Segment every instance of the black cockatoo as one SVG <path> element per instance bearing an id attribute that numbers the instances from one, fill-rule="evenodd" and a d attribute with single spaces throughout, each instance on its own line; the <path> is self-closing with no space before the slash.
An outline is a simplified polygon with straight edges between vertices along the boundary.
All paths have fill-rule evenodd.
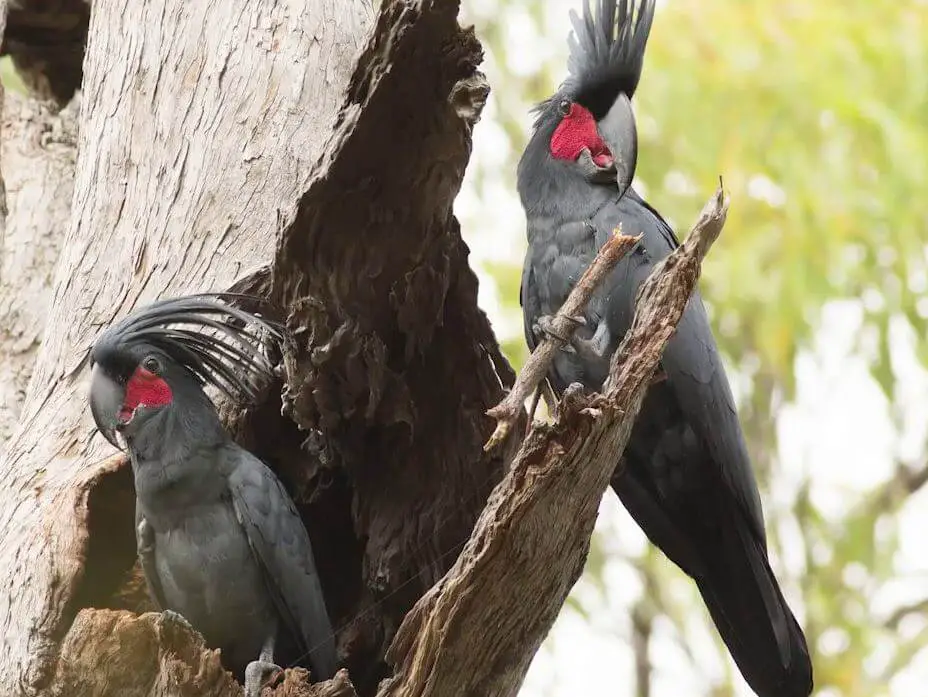
<path id="1" fill-rule="evenodd" d="M 222 661 L 245 684 L 248 697 L 256 697 L 267 675 L 281 665 L 308 660 L 315 681 L 332 677 L 337 669 L 334 637 L 307 531 L 283 485 L 265 464 L 231 440 L 203 386 L 213 385 L 232 398 L 254 401 L 273 373 L 261 336 L 248 330 L 256 329 L 275 341 L 281 338 L 279 326 L 224 302 L 229 296 L 205 294 L 160 301 L 134 312 L 101 333 L 92 349 L 91 410 L 98 429 L 116 447 L 120 434 L 131 457 L 137 499 L 136 526 L 138 553 L 151 596 L 160 609 L 179 614 L 203 635 L 209 646 L 220 648 Z"/>
<path id="2" fill-rule="evenodd" d="M 806 697 L 812 690 L 812 668 L 804 635 L 786 602 L 769 564 L 761 502 L 729 385 L 699 292 L 694 294 L 661 360 L 661 379 L 651 386 L 611 486 L 650 540 L 695 581 L 714 622 L 746 680 L 759 697 Z M 548 379 L 558 393 L 574 382 L 598 391 L 608 373 L 609 361 L 632 321 L 636 291 L 656 264 L 679 245 L 671 228 L 631 187 L 637 156 L 637 136 L 630 101 L 638 83 L 656 2 L 643 0 L 636 9 L 627 1 L 601 0 L 595 17 L 587 4 L 582 19 L 571 13 L 575 33 L 570 37 L 569 77 L 553 97 L 539 105 L 534 131 L 518 166 L 518 190 L 526 214 L 528 243 L 520 293 L 527 343 L 532 350 L 550 325 L 547 319 L 558 310 L 593 257 L 619 224 L 627 235 L 643 234 L 641 242 L 610 274 L 587 307 L 573 341 L 556 357 Z"/>

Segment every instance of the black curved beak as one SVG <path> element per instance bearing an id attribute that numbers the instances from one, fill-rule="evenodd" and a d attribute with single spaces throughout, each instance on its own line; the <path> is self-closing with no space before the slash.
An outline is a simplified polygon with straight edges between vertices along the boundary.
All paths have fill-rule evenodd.
<path id="1" fill-rule="evenodd" d="M 608 112 L 597 124 L 600 135 L 614 157 L 615 180 L 621 195 L 631 186 L 635 174 L 637 162 L 637 131 L 635 118 L 630 100 L 625 93 L 620 93 Z"/>
<path id="2" fill-rule="evenodd" d="M 93 417 L 98 429 L 108 442 L 118 449 L 122 449 L 116 436 L 119 425 L 118 414 L 124 402 L 124 388 L 103 371 L 98 364 L 93 366 L 90 393 L 90 404 Z"/>

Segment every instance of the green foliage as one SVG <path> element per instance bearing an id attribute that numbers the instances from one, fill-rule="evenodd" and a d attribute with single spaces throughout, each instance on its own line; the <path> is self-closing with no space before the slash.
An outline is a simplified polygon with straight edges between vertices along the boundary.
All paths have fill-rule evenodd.
<path id="1" fill-rule="evenodd" d="M 27 90 L 21 78 L 16 71 L 13 65 L 12 60 L 8 55 L 0 59 L 0 84 L 2 84 L 3 88 L 19 94 L 25 94 Z"/>
<path id="2" fill-rule="evenodd" d="M 902 310 L 921 334 L 926 320 L 916 311 L 920 291 L 912 292 L 907 278 L 925 272 L 924 241 L 925 211 L 912 205 L 928 187 L 928 82 L 920 66 L 928 65 L 928 8 L 912 4 L 875 2 L 759 2 L 733 7 L 731 3 L 676 0 L 656 20 L 638 107 L 647 125 L 643 130 L 641 178 L 660 187 L 651 196 L 681 223 L 693 219 L 715 175 L 722 172 L 734 202 L 723 243 L 710 259 L 705 276 L 706 295 L 730 318 L 720 341 L 733 354 L 757 353 L 762 363 L 789 384 L 796 347 L 806 340 L 824 301 L 837 296 L 870 297 L 870 317 L 885 338 L 890 314 Z M 883 350 L 875 367 L 885 389 L 892 389 L 887 352 Z M 668 185 L 675 178 L 688 182 L 685 192 L 675 192 Z"/>
<path id="3" fill-rule="evenodd" d="M 928 203 L 928 3 L 883 0 L 760 0 L 746 4 L 715 0 L 669 0 L 658 8 L 636 104 L 641 149 L 637 176 L 646 194 L 683 235 L 721 175 L 734 200 L 724 234 L 707 261 L 702 283 L 721 348 L 729 362 L 752 380 L 741 410 L 748 443 L 764 484 L 776 475 L 775 407 L 794 396 L 794 364 L 797 352 L 811 345 L 823 306 L 838 298 L 861 299 L 868 329 L 876 334 L 875 349 L 869 357 L 872 374 L 893 404 L 896 379 L 890 364 L 889 322 L 904 316 L 918 337 L 916 349 L 923 364 L 928 362 Z M 787 516 L 800 524 L 806 548 L 804 577 L 798 579 L 805 599 L 809 639 L 815 654 L 817 688 L 830 687 L 847 696 L 887 694 L 887 680 L 928 643 L 925 631 L 905 641 L 877 625 L 869 610 L 869 595 L 892 577 L 897 540 L 893 521 L 901 503 L 874 494 L 858 501 L 841 520 L 826 519 L 802 491 L 790 510 L 768 509 L 768 517 Z M 509 146 L 505 168 L 476 161 L 470 176 L 478 197 L 501 185 L 514 192 L 515 163 L 527 136 L 529 105 L 551 94 L 566 73 L 566 10 L 581 6 L 581 0 L 546 3 L 518 0 L 493 3 L 471 0 L 465 7 L 487 49 L 487 71 L 493 90 L 489 117 Z M 484 268 L 497 285 L 506 315 L 517 314 L 521 256 Z M 864 668 L 879 643 L 895 646 L 887 668 L 874 676 Z M 517 365 L 526 357 L 521 327 L 503 336 L 504 349 Z M 846 650 L 826 655 L 817 650 L 819 637 L 830 630 L 843 633 Z M 505 232 L 524 246 L 523 221 Z M 848 583 L 850 565 L 863 581 Z M 540 58 L 526 67 L 526 55 Z M 662 579 L 675 572 L 660 568 Z M 812 547 L 828 552 L 813 556 Z"/>

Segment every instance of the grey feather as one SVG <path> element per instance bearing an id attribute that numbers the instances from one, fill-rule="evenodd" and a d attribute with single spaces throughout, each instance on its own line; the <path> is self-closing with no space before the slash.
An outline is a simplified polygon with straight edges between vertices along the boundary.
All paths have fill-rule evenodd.
<path id="1" fill-rule="evenodd" d="M 788 607 L 767 560 L 762 506 L 732 394 L 699 292 L 693 295 L 660 361 L 667 380 L 650 388 L 624 455 L 623 467 L 612 483 L 621 500 L 652 542 L 696 581 L 717 626 L 745 676 L 761 696 L 805 697 L 811 689 L 811 667 L 803 633 Z M 529 247 L 521 292 L 527 342 L 533 348 L 537 341 L 531 329 L 539 314 L 554 314 L 603 243 L 620 222 L 626 235 L 644 234 L 638 246 L 620 262 L 594 294 L 584 314 L 587 323 L 576 331 L 579 339 L 588 339 L 605 322 L 613 342 L 602 359 L 562 352 L 556 356 L 549 378 L 558 393 L 573 381 L 598 391 L 608 373 L 609 359 L 631 324 L 637 290 L 657 264 L 679 244 L 665 221 L 632 190 L 603 205 L 600 191 L 591 191 L 586 206 L 577 206 L 575 198 L 563 207 L 559 225 L 553 215 L 529 218 Z"/>
<path id="2" fill-rule="evenodd" d="M 255 557 L 263 571 L 263 577 L 278 613 L 287 628 L 298 641 L 301 652 L 309 657 L 314 673 L 318 676 L 332 676 L 336 670 L 334 635 L 324 603 L 321 585 L 307 532 L 289 496 L 277 478 L 258 460 L 245 450 L 238 450 L 239 463 L 230 476 L 229 485 L 236 516 L 244 529 Z"/>
<path id="3" fill-rule="evenodd" d="M 136 513 L 136 536 L 138 556 L 150 598 L 157 608 L 162 610 L 167 607 L 157 570 L 157 562 L 155 554 L 155 536 L 154 531 L 143 516 L 137 506 Z"/>

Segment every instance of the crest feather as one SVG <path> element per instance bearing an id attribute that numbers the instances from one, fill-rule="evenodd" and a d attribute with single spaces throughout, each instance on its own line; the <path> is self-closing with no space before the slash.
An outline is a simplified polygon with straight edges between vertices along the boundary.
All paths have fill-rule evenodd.
<path id="1" fill-rule="evenodd" d="M 622 91 L 631 99 L 636 89 L 642 72 L 645 50 L 655 13 L 655 0 L 641 0 L 636 4 L 635 0 L 601 0 L 595 17 L 589 0 L 584 0 L 582 19 L 571 9 L 570 18 L 573 29 L 568 38 L 568 76 L 554 96 L 538 104 L 533 110 L 536 114 L 535 129 L 552 113 L 561 99 L 566 98 L 579 103 L 591 111 L 596 119 L 603 118 Z"/>
<path id="2" fill-rule="evenodd" d="M 267 304 L 262 299 L 247 295 L 227 293 L 203 293 L 158 301 L 137 310 L 106 329 L 97 339 L 91 353 L 91 363 L 105 360 L 107 356 L 141 344 L 156 348 L 187 369 L 200 383 L 213 385 L 231 398 L 256 402 L 263 387 L 274 378 L 273 366 L 267 354 L 268 347 L 283 342 L 285 330 L 281 324 L 234 306 L 231 301 Z"/>

